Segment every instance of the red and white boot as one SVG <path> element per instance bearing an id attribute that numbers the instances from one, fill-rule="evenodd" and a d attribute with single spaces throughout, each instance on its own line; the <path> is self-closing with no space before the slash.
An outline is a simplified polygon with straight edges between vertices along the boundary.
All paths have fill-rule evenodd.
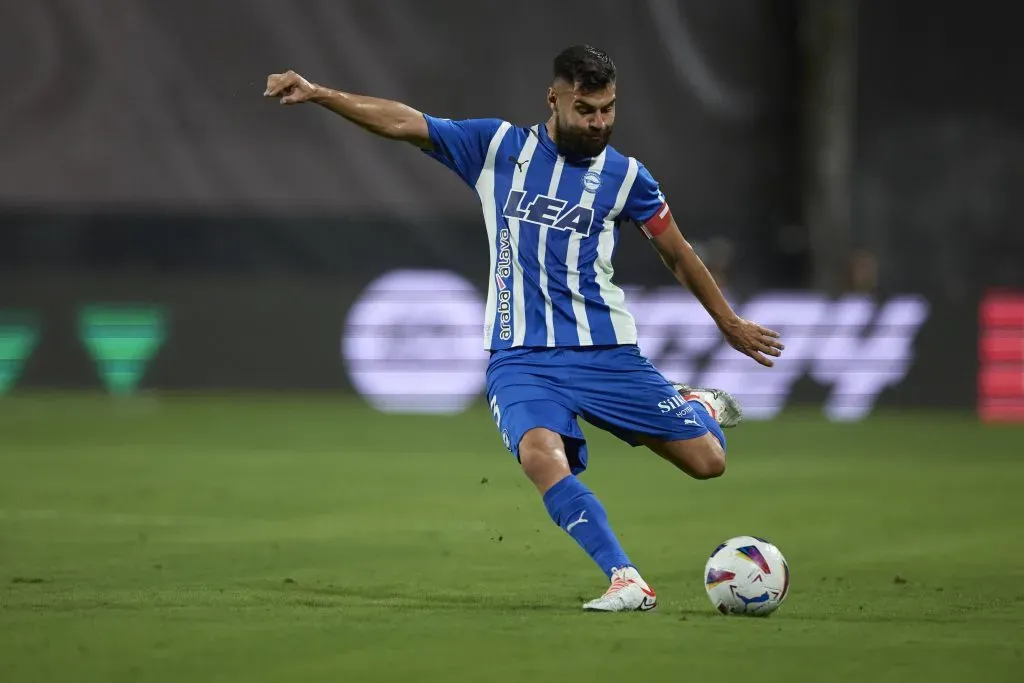
<path id="1" fill-rule="evenodd" d="M 726 391 L 719 389 L 696 387 L 691 387 L 685 384 L 673 383 L 674 387 L 686 401 L 695 400 L 701 402 L 705 407 L 710 415 L 724 428 L 734 427 L 742 422 L 743 418 L 742 408 L 736 399 Z"/>
<path id="2" fill-rule="evenodd" d="M 657 600 L 655 592 L 642 578 L 634 567 L 624 567 L 622 568 L 613 568 L 610 587 L 601 597 L 583 604 L 583 609 L 589 611 L 612 612 L 635 611 L 648 611 L 656 608 Z"/>

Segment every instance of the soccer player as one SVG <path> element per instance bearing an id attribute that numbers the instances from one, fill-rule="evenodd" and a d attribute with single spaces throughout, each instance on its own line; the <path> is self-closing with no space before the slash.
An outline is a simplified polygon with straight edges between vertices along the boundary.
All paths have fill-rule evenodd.
<path id="1" fill-rule="evenodd" d="M 310 82 L 292 71 L 268 76 L 265 96 L 278 98 L 282 104 L 316 103 L 379 136 L 413 144 L 457 174 L 480 197 L 490 254 L 484 342 L 491 354 L 487 372 L 487 397 L 502 439 L 539 492 L 552 519 L 581 546 L 611 581 L 606 593 L 582 606 L 595 611 L 649 610 L 656 606 L 656 595 L 623 550 L 597 497 L 577 477 L 587 466 L 588 452 L 578 417 L 636 446 L 641 444 L 698 480 L 724 474 L 726 441 L 722 429 L 739 423 L 743 414 L 737 402 L 723 390 L 689 387 L 668 380 L 638 351 L 636 324 L 625 306 L 623 291 L 612 282 L 612 257 L 621 223 L 628 220 L 641 228 L 673 275 L 697 297 L 732 347 L 768 367 L 783 349 L 777 333 L 736 315 L 706 268 L 682 235 L 658 185 L 645 166 L 608 145 L 616 115 L 616 68 L 607 53 L 589 46 L 573 46 L 558 54 L 546 99 L 551 114 L 546 122 L 523 128 L 498 119 L 452 120 L 430 116 L 402 103 L 338 91 Z"/>

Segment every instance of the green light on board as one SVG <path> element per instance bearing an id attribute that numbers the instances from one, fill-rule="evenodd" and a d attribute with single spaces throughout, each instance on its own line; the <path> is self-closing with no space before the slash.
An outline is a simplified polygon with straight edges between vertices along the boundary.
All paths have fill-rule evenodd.
<path id="1" fill-rule="evenodd" d="M 92 305 L 81 309 L 79 313 L 79 335 L 97 365 L 108 391 L 117 394 L 129 394 L 135 391 L 151 360 L 165 341 L 165 316 L 161 308 L 149 306 Z"/>
<path id="2" fill-rule="evenodd" d="M 36 317 L 32 313 L 17 311 L 0 311 L 0 396 L 12 389 L 22 370 L 25 362 L 33 352 L 39 337 L 39 327 Z"/>

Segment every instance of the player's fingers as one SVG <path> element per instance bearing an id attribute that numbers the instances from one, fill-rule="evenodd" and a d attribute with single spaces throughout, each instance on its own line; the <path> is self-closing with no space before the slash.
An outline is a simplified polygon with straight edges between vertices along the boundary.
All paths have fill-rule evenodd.
<path id="1" fill-rule="evenodd" d="M 285 74 L 273 74 L 268 79 L 268 85 L 265 94 L 272 97 L 277 97 L 289 90 L 294 85 L 295 76 L 289 72 Z"/>
<path id="2" fill-rule="evenodd" d="M 761 334 L 770 337 L 776 338 L 780 337 L 780 333 L 771 329 L 760 326 L 758 326 L 758 329 Z"/>
<path id="3" fill-rule="evenodd" d="M 759 348 L 761 352 L 770 356 L 777 357 L 781 356 L 781 350 L 767 344 L 761 344 Z"/>
<path id="4" fill-rule="evenodd" d="M 768 346 L 780 351 L 785 349 L 785 345 L 780 341 L 776 338 L 768 336 L 762 336 L 762 343 Z"/>
<path id="5" fill-rule="evenodd" d="M 273 96 L 277 95 L 278 85 L 281 79 L 281 74 L 272 74 L 267 78 L 267 82 L 264 94 L 266 96 Z"/>
<path id="6" fill-rule="evenodd" d="M 760 352 L 751 350 L 747 352 L 747 355 L 754 359 L 755 361 L 764 366 L 769 367 L 774 367 L 774 361 L 762 355 Z"/>
<path id="7" fill-rule="evenodd" d="M 306 100 L 306 93 L 300 88 L 296 86 L 293 86 L 284 91 L 281 103 L 286 105 L 302 103 Z"/>

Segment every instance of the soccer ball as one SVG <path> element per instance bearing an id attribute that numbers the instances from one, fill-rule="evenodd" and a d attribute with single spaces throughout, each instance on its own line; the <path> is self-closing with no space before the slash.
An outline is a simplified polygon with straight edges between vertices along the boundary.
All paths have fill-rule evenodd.
<path id="1" fill-rule="evenodd" d="M 776 610 L 786 598 L 790 584 L 790 574 L 788 566 L 780 550 L 771 542 L 753 536 L 740 536 L 724 542 L 713 551 L 705 566 L 705 589 L 713 605 L 723 614 L 766 616 Z"/>

